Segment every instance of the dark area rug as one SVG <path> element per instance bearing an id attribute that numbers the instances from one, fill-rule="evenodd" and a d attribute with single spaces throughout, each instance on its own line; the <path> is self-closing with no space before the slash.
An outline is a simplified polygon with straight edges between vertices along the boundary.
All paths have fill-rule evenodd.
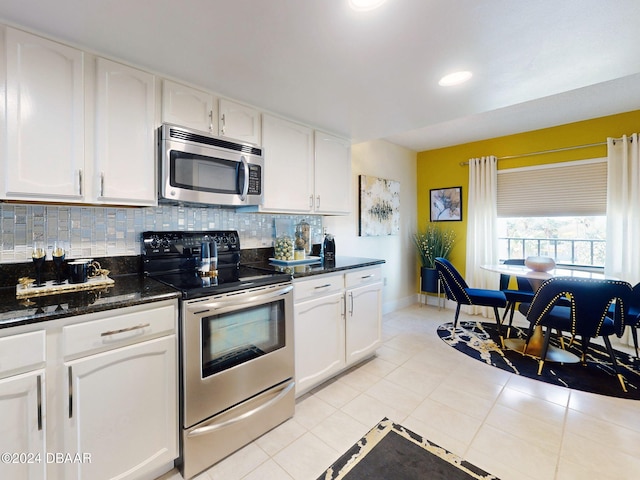
<path id="1" fill-rule="evenodd" d="M 368 432 L 364 437 L 337 460 L 318 480 L 421 480 L 425 479 L 436 480 L 498 479 L 493 476 L 407 429 L 384 418 L 381 422 Z"/>
<path id="2" fill-rule="evenodd" d="M 629 399 L 640 400 L 640 362 L 637 358 L 616 350 L 616 357 L 621 373 L 625 376 L 627 392 L 623 391 L 611 365 L 611 360 L 604 346 L 593 344 L 589 348 L 586 366 L 579 363 L 557 363 L 545 362 L 542 374 L 538 376 L 538 359 L 508 349 L 502 350 L 498 347 L 498 338 L 496 324 L 487 322 L 468 322 L 460 322 L 454 336 L 452 333 L 452 323 L 440 325 L 438 329 L 438 336 L 455 349 L 473 358 L 506 371 L 551 384 L 588 392 Z M 510 338 L 526 338 L 526 330 L 512 326 Z M 580 357 L 580 350 L 577 344 L 568 347 L 570 338 L 564 337 L 565 349 Z M 561 342 L 552 336 L 551 344 L 559 348 Z"/>

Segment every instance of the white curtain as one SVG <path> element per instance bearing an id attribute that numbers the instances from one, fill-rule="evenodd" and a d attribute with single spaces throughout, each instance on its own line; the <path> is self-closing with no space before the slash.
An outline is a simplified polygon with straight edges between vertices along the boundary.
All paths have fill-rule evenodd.
<path id="1" fill-rule="evenodd" d="M 498 275 L 481 269 L 481 264 L 498 264 L 497 199 L 497 158 L 493 156 L 469 159 L 469 186 L 467 214 L 466 265 L 465 279 L 471 288 L 482 288 L 497 289 L 499 284 Z M 467 308 L 467 312 L 473 314 L 481 314 L 486 317 L 493 316 L 493 308 L 471 306 Z"/>
<path id="2" fill-rule="evenodd" d="M 638 134 L 634 134 L 629 137 L 625 136 L 619 139 L 608 138 L 607 221 L 607 232 L 605 274 L 616 277 L 634 284 L 640 282 L 640 149 L 638 143 Z"/>
<path id="3" fill-rule="evenodd" d="M 607 194 L 607 232 L 605 274 L 613 276 L 629 282 L 634 285 L 640 281 L 640 149 L 638 143 L 638 134 L 634 134 L 628 137 L 626 135 L 619 139 L 607 138 L 608 149 Z M 621 341 L 630 345 L 634 344 L 627 328 Z"/>

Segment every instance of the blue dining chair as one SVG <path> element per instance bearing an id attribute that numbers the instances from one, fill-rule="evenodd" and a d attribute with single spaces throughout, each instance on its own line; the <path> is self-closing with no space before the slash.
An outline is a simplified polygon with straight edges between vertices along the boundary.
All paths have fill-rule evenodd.
<path id="1" fill-rule="evenodd" d="M 511 275 L 501 274 L 499 288 L 505 295 L 507 302 L 502 319 L 503 324 L 509 312 L 509 321 L 507 329 L 506 338 L 509 338 L 514 316 L 516 303 L 530 303 L 535 293 L 531 284 L 526 278 L 516 276 L 517 289 L 510 289 L 509 286 Z M 508 259 L 503 262 L 504 265 L 525 265 L 525 259 Z"/>
<path id="2" fill-rule="evenodd" d="M 635 349 L 635 354 L 637 358 L 639 358 L 638 337 L 637 330 L 640 326 L 640 282 L 633 287 L 633 292 L 630 301 L 628 314 L 627 314 L 625 323 L 630 329 Z"/>
<path id="3" fill-rule="evenodd" d="M 435 265 L 444 288 L 446 298 L 457 303 L 453 328 L 453 335 L 456 329 L 461 306 L 464 305 L 475 305 L 480 306 L 493 307 L 494 311 L 501 348 L 504 348 L 504 341 L 501 329 L 501 323 L 498 308 L 505 308 L 507 301 L 505 295 L 502 291 L 486 289 L 470 288 L 462 276 L 449 261 L 441 257 L 435 258 Z"/>
<path id="4" fill-rule="evenodd" d="M 602 279 L 590 279 L 574 277 L 554 277 L 544 282 L 537 291 L 530 304 L 521 304 L 520 311 L 525 314 L 530 324 L 524 350 L 524 354 L 536 326 L 546 327 L 543 346 L 539 361 L 538 374 L 542 373 L 547 354 L 552 329 L 570 333 L 573 338 L 580 337 L 581 342 L 582 364 L 586 363 L 586 354 L 592 338 L 602 337 L 611 360 L 613 368 L 625 393 L 626 389 L 624 378 L 619 369 L 609 337 L 615 333 L 619 338 L 625 329 L 625 319 L 629 309 L 630 301 L 633 292 L 630 284 L 622 281 Z"/>

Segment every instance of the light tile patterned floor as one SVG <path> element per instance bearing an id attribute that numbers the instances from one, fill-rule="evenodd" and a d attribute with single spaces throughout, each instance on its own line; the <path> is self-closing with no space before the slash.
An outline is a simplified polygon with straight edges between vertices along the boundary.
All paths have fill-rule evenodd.
<path id="1" fill-rule="evenodd" d="M 637 478 L 640 471 L 640 402 L 600 396 L 553 386 L 513 375 L 473 360 L 446 345 L 436 334 L 437 325 L 453 320 L 453 311 L 417 305 L 385 315 L 383 323 L 384 342 L 376 357 L 297 400 L 295 417 L 198 476 L 195 480 L 314 480 L 348 448 L 385 416 L 407 427 L 505 480 L 567 480 L 593 478 L 618 480 Z M 181 476 L 173 470 L 161 480 L 181 480 Z"/>

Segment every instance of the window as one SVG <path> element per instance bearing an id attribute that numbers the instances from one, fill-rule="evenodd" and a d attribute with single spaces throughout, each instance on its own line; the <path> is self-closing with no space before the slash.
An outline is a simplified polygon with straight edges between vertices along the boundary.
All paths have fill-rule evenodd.
<path id="1" fill-rule="evenodd" d="M 532 255 L 552 256 L 558 264 L 604 267 L 606 240 L 606 158 L 581 161 L 545 165 L 498 171 L 498 221 L 500 258 L 525 258 Z"/>

